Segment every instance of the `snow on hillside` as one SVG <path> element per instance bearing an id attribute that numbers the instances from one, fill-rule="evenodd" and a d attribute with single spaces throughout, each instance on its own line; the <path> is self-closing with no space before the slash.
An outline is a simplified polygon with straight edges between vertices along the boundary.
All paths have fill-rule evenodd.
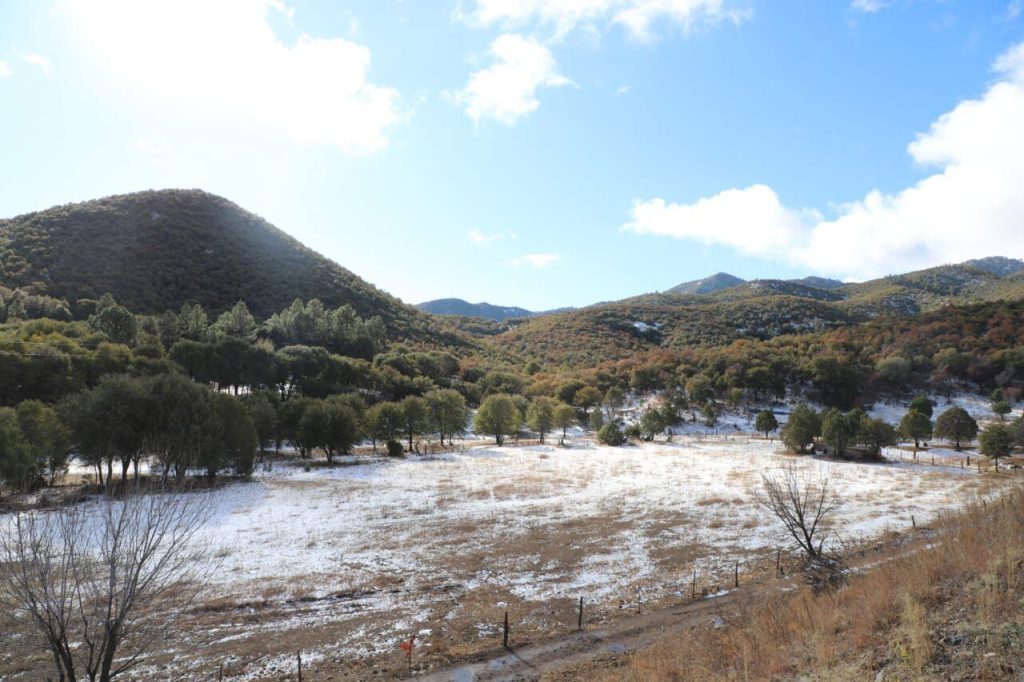
<path id="1" fill-rule="evenodd" d="M 934 403 L 933 419 L 952 406 L 957 406 L 963 408 L 980 423 L 997 420 L 996 415 L 992 412 L 989 398 L 973 394 L 961 393 L 948 398 L 934 395 L 928 396 Z M 882 419 L 893 425 L 897 425 L 909 409 L 909 404 L 906 400 L 895 402 L 878 402 L 868 412 L 870 416 Z M 1020 406 L 1015 406 L 1013 410 L 1006 418 L 1012 420 L 1022 415 L 1022 410 Z"/>

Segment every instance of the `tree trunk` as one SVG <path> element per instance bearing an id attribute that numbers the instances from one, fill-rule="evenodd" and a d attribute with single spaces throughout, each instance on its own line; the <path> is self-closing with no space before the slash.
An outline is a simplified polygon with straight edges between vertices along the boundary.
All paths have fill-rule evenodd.
<path id="1" fill-rule="evenodd" d="M 116 650 L 121 638 L 119 630 L 119 626 L 115 624 L 107 633 L 107 638 L 101 660 L 101 667 L 99 673 L 99 682 L 109 682 L 111 678 L 111 670 Z"/>

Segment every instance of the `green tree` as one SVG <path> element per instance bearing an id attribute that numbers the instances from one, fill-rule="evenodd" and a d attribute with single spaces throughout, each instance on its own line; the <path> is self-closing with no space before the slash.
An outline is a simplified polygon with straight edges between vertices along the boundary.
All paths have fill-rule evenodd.
<path id="1" fill-rule="evenodd" d="M 589 410 L 594 407 L 600 405 L 602 398 L 601 392 L 593 386 L 588 386 L 581 387 L 576 393 L 573 400 L 574 406 L 582 410 L 585 414 L 589 414 Z"/>
<path id="2" fill-rule="evenodd" d="M 207 407 L 198 450 L 197 465 L 205 469 L 209 478 L 214 478 L 221 469 L 230 469 L 238 476 L 249 476 L 253 471 L 258 443 L 258 435 L 251 418 L 244 405 L 237 398 L 223 393 L 207 393 Z"/>
<path id="3" fill-rule="evenodd" d="M 182 339 L 170 347 L 169 356 L 174 363 L 178 365 L 188 378 L 195 380 L 208 377 L 210 373 L 210 347 L 205 344 L 189 339 Z"/>
<path id="4" fill-rule="evenodd" d="M 430 422 L 439 434 L 442 445 L 447 434 L 450 445 L 454 435 L 462 435 L 465 431 L 469 418 L 469 413 L 465 399 L 461 394 L 452 389 L 436 389 L 425 394 L 424 399 L 426 400 Z"/>
<path id="5" fill-rule="evenodd" d="M 979 438 L 980 450 L 982 454 L 992 459 L 995 464 L 995 468 L 998 472 L 999 459 L 1009 456 L 1014 448 L 1015 438 L 1013 430 L 1005 424 L 992 424 L 981 432 Z"/>
<path id="6" fill-rule="evenodd" d="M 264 390 L 253 393 L 246 397 L 244 402 L 257 434 L 260 451 L 267 451 L 279 442 L 278 399 L 275 392 Z"/>
<path id="7" fill-rule="evenodd" d="M 802 403 L 794 408 L 781 432 L 783 442 L 792 449 L 800 453 L 805 453 L 808 446 L 812 444 L 815 438 L 820 434 L 821 426 L 820 415 L 806 404 Z"/>
<path id="8" fill-rule="evenodd" d="M 104 377 L 96 387 L 75 395 L 61 404 L 61 419 L 68 426 L 72 445 L 82 459 L 96 469 L 98 483 L 112 485 L 114 461 L 120 461 L 122 482 L 126 480 L 131 463 L 138 464 L 144 441 L 150 405 L 149 390 L 145 379 L 119 375 Z"/>
<path id="9" fill-rule="evenodd" d="M 137 333 L 137 321 L 134 315 L 125 308 L 117 304 L 109 294 L 105 294 L 98 303 L 96 312 L 88 317 L 88 325 L 95 330 L 104 334 L 114 343 L 130 344 L 135 340 Z"/>
<path id="10" fill-rule="evenodd" d="M 665 428 L 664 420 L 659 410 L 649 409 L 642 416 L 639 424 L 643 439 L 647 441 L 652 441 L 658 433 L 661 433 Z"/>
<path id="11" fill-rule="evenodd" d="M 604 406 L 608 412 L 607 417 L 611 420 L 623 406 L 625 402 L 624 392 L 619 386 L 611 386 L 606 392 L 603 401 Z"/>
<path id="12" fill-rule="evenodd" d="M 575 378 L 560 385 L 556 391 L 555 396 L 560 401 L 570 405 L 575 404 L 575 396 L 578 391 L 587 385 L 582 381 Z"/>
<path id="13" fill-rule="evenodd" d="M 366 417 L 367 431 L 373 441 L 374 448 L 376 451 L 376 443 L 380 441 L 384 442 L 395 441 L 402 428 L 403 422 L 403 409 L 398 403 L 390 402 L 384 402 L 372 406 L 367 410 Z"/>
<path id="14" fill-rule="evenodd" d="M 188 339 L 198 342 L 202 342 L 207 340 L 209 332 L 209 322 L 207 314 L 200 304 L 191 304 L 185 303 L 182 307 L 180 312 L 177 317 L 177 325 L 181 338 Z"/>
<path id="15" fill-rule="evenodd" d="M 7 407 L 0 407 L 0 482 L 16 490 L 30 490 L 40 475 L 30 447 L 21 431 L 15 410 Z"/>
<path id="16" fill-rule="evenodd" d="M 231 309 L 221 314 L 212 326 L 212 330 L 216 335 L 232 337 L 251 342 L 255 340 L 257 329 L 256 321 L 244 301 L 238 301 Z"/>
<path id="17" fill-rule="evenodd" d="M 704 420 L 704 424 L 708 427 L 714 427 L 717 425 L 719 412 L 717 404 L 712 399 L 704 404 L 701 410 Z"/>
<path id="18" fill-rule="evenodd" d="M 494 394 L 487 397 L 481 405 L 476 415 L 475 428 L 477 433 L 494 434 L 497 445 L 501 446 L 504 442 L 505 436 L 517 434 L 520 424 L 520 413 L 511 396 L 504 394 Z"/>
<path id="19" fill-rule="evenodd" d="M 899 392 L 905 389 L 912 376 L 912 362 L 906 358 L 898 356 L 892 356 L 878 360 L 875 365 L 876 381 L 888 390 L 894 392 Z"/>
<path id="20" fill-rule="evenodd" d="M 883 420 L 879 419 L 866 419 L 863 423 L 859 434 L 859 438 L 867 447 L 870 453 L 875 456 L 879 456 L 883 447 L 891 446 L 897 444 L 897 433 L 895 428 Z"/>
<path id="21" fill-rule="evenodd" d="M 333 462 L 336 454 L 347 454 L 359 438 L 357 417 L 350 406 L 323 400 L 313 400 L 305 410 L 299 425 L 299 437 L 305 448 L 310 451 L 320 447 L 324 452 L 329 464 Z"/>
<path id="22" fill-rule="evenodd" d="M 973 440 L 978 432 L 978 423 L 962 408 L 954 406 L 940 414 L 935 423 L 934 434 L 939 437 L 954 441 L 956 450 L 960 450 L 962 442 Z"/>
<path id="23" fill-rule="evenodd" d="M 19 404 L 16 411 L 20 429 L 30 450 L 36 473 L 41 476 L 45 475 L 49 485 L 53 485 L 56 479 L 66 473 L 69 444 L 69 435 L 54 409 L 40 401 L 30 400 Z"/>
<path id="24" fill-rule="evenodd" d="M 527 413 L 527 424 L 534 430 L 538 432 L 540 438 L 540 442 L 544 444 L 545 436 L 555 425 L 555 413 L 559 404 L 555 399 L 545 396 L 539 396 L 530 403 Z"/>
<path id="25" fill-rule="evenodd" d="M 916 411 L 924 415 L 931 420 L 933 413 L 934 403 L 926 396 L 922 394 L 917 394 L 912 400 L 909 407 L 910 411 Z"/>
<path id="26" fill-rule="evenodd" d="M 1006 415 L 1012 411 L 1012 408 L 1008 401 L 1004 400 L 991 402 L 991 408 L 994 414 L 995 414 L 999 417 L 1000 421 L 1004 420 Z"/>
<path id="27" fill-rule="evenodd" d="M 844 456 L 849 444 L 857 437 L 859 424 L 835 408 L 830 408 L 823 416 L 821 420 L 821 436 L 826 443 L 833 447 L 837 455 Z"/>
<path id="28" fill-rule="evenodd" d="M 604 418 L 603 413 L 599 410 L 595 410 L 591 412 L 589 419 L 589 425 L 592 430 L 596 432 L 602 428 L 604 424 Z"/>
<path id="29" fill-rule="evenodd" d="M 1024 415 L 1015 420 L 1012 427 L 1016 445 L 1020 447 L 1024 447 Z"/>
<path id="30" fill-rule="evenodd" d="M 554 426 L 561 429 L 562 433 L 559 444 L 564 445 L 567 430 L 573 423 L 575 419 L 575 412 L 571 406 L 561 401 L 555 408 L 553 414 Z"/>
<path id="31" fill-rule="evenodd" d="M 701 374 L 691 377 L 686 384 L 686 389 L 690 402 L 696 405 L 701 405 L 711 400 L 714 396 L 714 390 L 712 380 L 706 375 Z"/>
<path id="32" fill-rule="evenodd" d="M 407 438 L 408 451 L 412 452 L 414 448 L 413 441 L 416 436 L 423 433 L 430 428 L 429 413 L 427 402 L 423 398 L 416 396 L 408 396 L 401 401 L 403 431 Z"/>
<path id="33" fill-rule="evenodd" d="M 277 445 L 278 449 L 285 442 L 289 442 L 298 448 L 302 458 L 308 457 L 310 453 L 305 448 L 300 436 L 300 424 L 305 411 L 315 400 L 299 396 L 280 402 L 278 410 L 279 437 L 282 441 Z"/>
<path id="34" fill-rule="evenodd" d="M 842 409 L 849 409 L 859 393 L 863 375 L 862 370 L 850 359 L 838 356 L 819 356 L 812 361 L 810 368 L 811 381 L 825 405 Z"/>
<path id="35" fill-rule="evenodd" d="M 164 484 L 172 473 L 179 480 L 183 479 L 191 467 L 198 466 L 200 454 L 213 428 L 209 423 L 212 417 L 210 398 L 211 391 L 208 386 L 196 384 L 180 374 L 171 373 L 157 376 L 147 381 L 144 389 L 148 404 L 144 420 L 143 445 L 145 453 L 155 456 L 161 469 L 161 480 Z"/>
<path id="36" fill-rule="evenodd" d="M 770 433 L 778 429 L 779 423 L 773 412 L 769 410 L 765 410 L 760 412 L 759 412 L 755 420 L 755 427 L 757 431 L 764 433 L 766 438 L 768 438 Z"/>
<path id="37" fill-rule="evenodd" d="M 610 446 L 619 446 L 625 443 L 626 438 L 619 426 L 614 422 L 610 422 L 601 427 L 597 435 L 599 441 Z"/>
<path id="38" fill-rule="evenodd" d="M 911 409 L 903 417 L 900 422 L 898 430 L 900 435 L 914 441 L 916 449 L 920 447 L 920 440 L 932 437 L 933 426 L 929 417 L 915 409 Z"/>

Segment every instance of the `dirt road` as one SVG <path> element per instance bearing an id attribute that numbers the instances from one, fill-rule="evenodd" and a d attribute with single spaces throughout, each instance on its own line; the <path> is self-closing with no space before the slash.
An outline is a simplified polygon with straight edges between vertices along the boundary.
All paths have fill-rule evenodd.
<path id="1" fill-rule="evenodd" d="M 417 675 L 415 679 L 433 682 L 525 682 L 538 680 L 545 674 L 580 665 L 599 658 L 623 655 L 654 643 L 666 635 L 697 625 L 724 623 L 724 614 L 743 592 L 735 591 L 716 597 L 711 597 L 621 620 L 590 630 L 547 640 L 521 647 L 514 647 L 492 658 L 466 663 L 421 675 Z M 747 594 L 767 587 L 750 587 Z"/>

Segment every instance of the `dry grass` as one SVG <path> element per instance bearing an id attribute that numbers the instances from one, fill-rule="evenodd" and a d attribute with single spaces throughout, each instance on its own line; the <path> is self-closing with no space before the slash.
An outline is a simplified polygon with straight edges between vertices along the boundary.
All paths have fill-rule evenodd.
<path id="1" fill-rule="evenodd" d="M 982 680 L 1014 679 L 1021 674 L 1024 629 L 1024 492 L 1019 487 L 996 502 L 974 503 L 959 513 L 942 517 L 933 526 L 936 534 L 931 541 L 907 551 L 898 550 L 855 575 L 837 592 L 815 595 L 808 589 L 771 594 L 728 615 L 726 629 L 698 628 L 639 653 L 604 679 L 630 682 L 783 679 L 794 677 L 822 680 L 857 679 L 913 680 L 977 679 Z"/>

